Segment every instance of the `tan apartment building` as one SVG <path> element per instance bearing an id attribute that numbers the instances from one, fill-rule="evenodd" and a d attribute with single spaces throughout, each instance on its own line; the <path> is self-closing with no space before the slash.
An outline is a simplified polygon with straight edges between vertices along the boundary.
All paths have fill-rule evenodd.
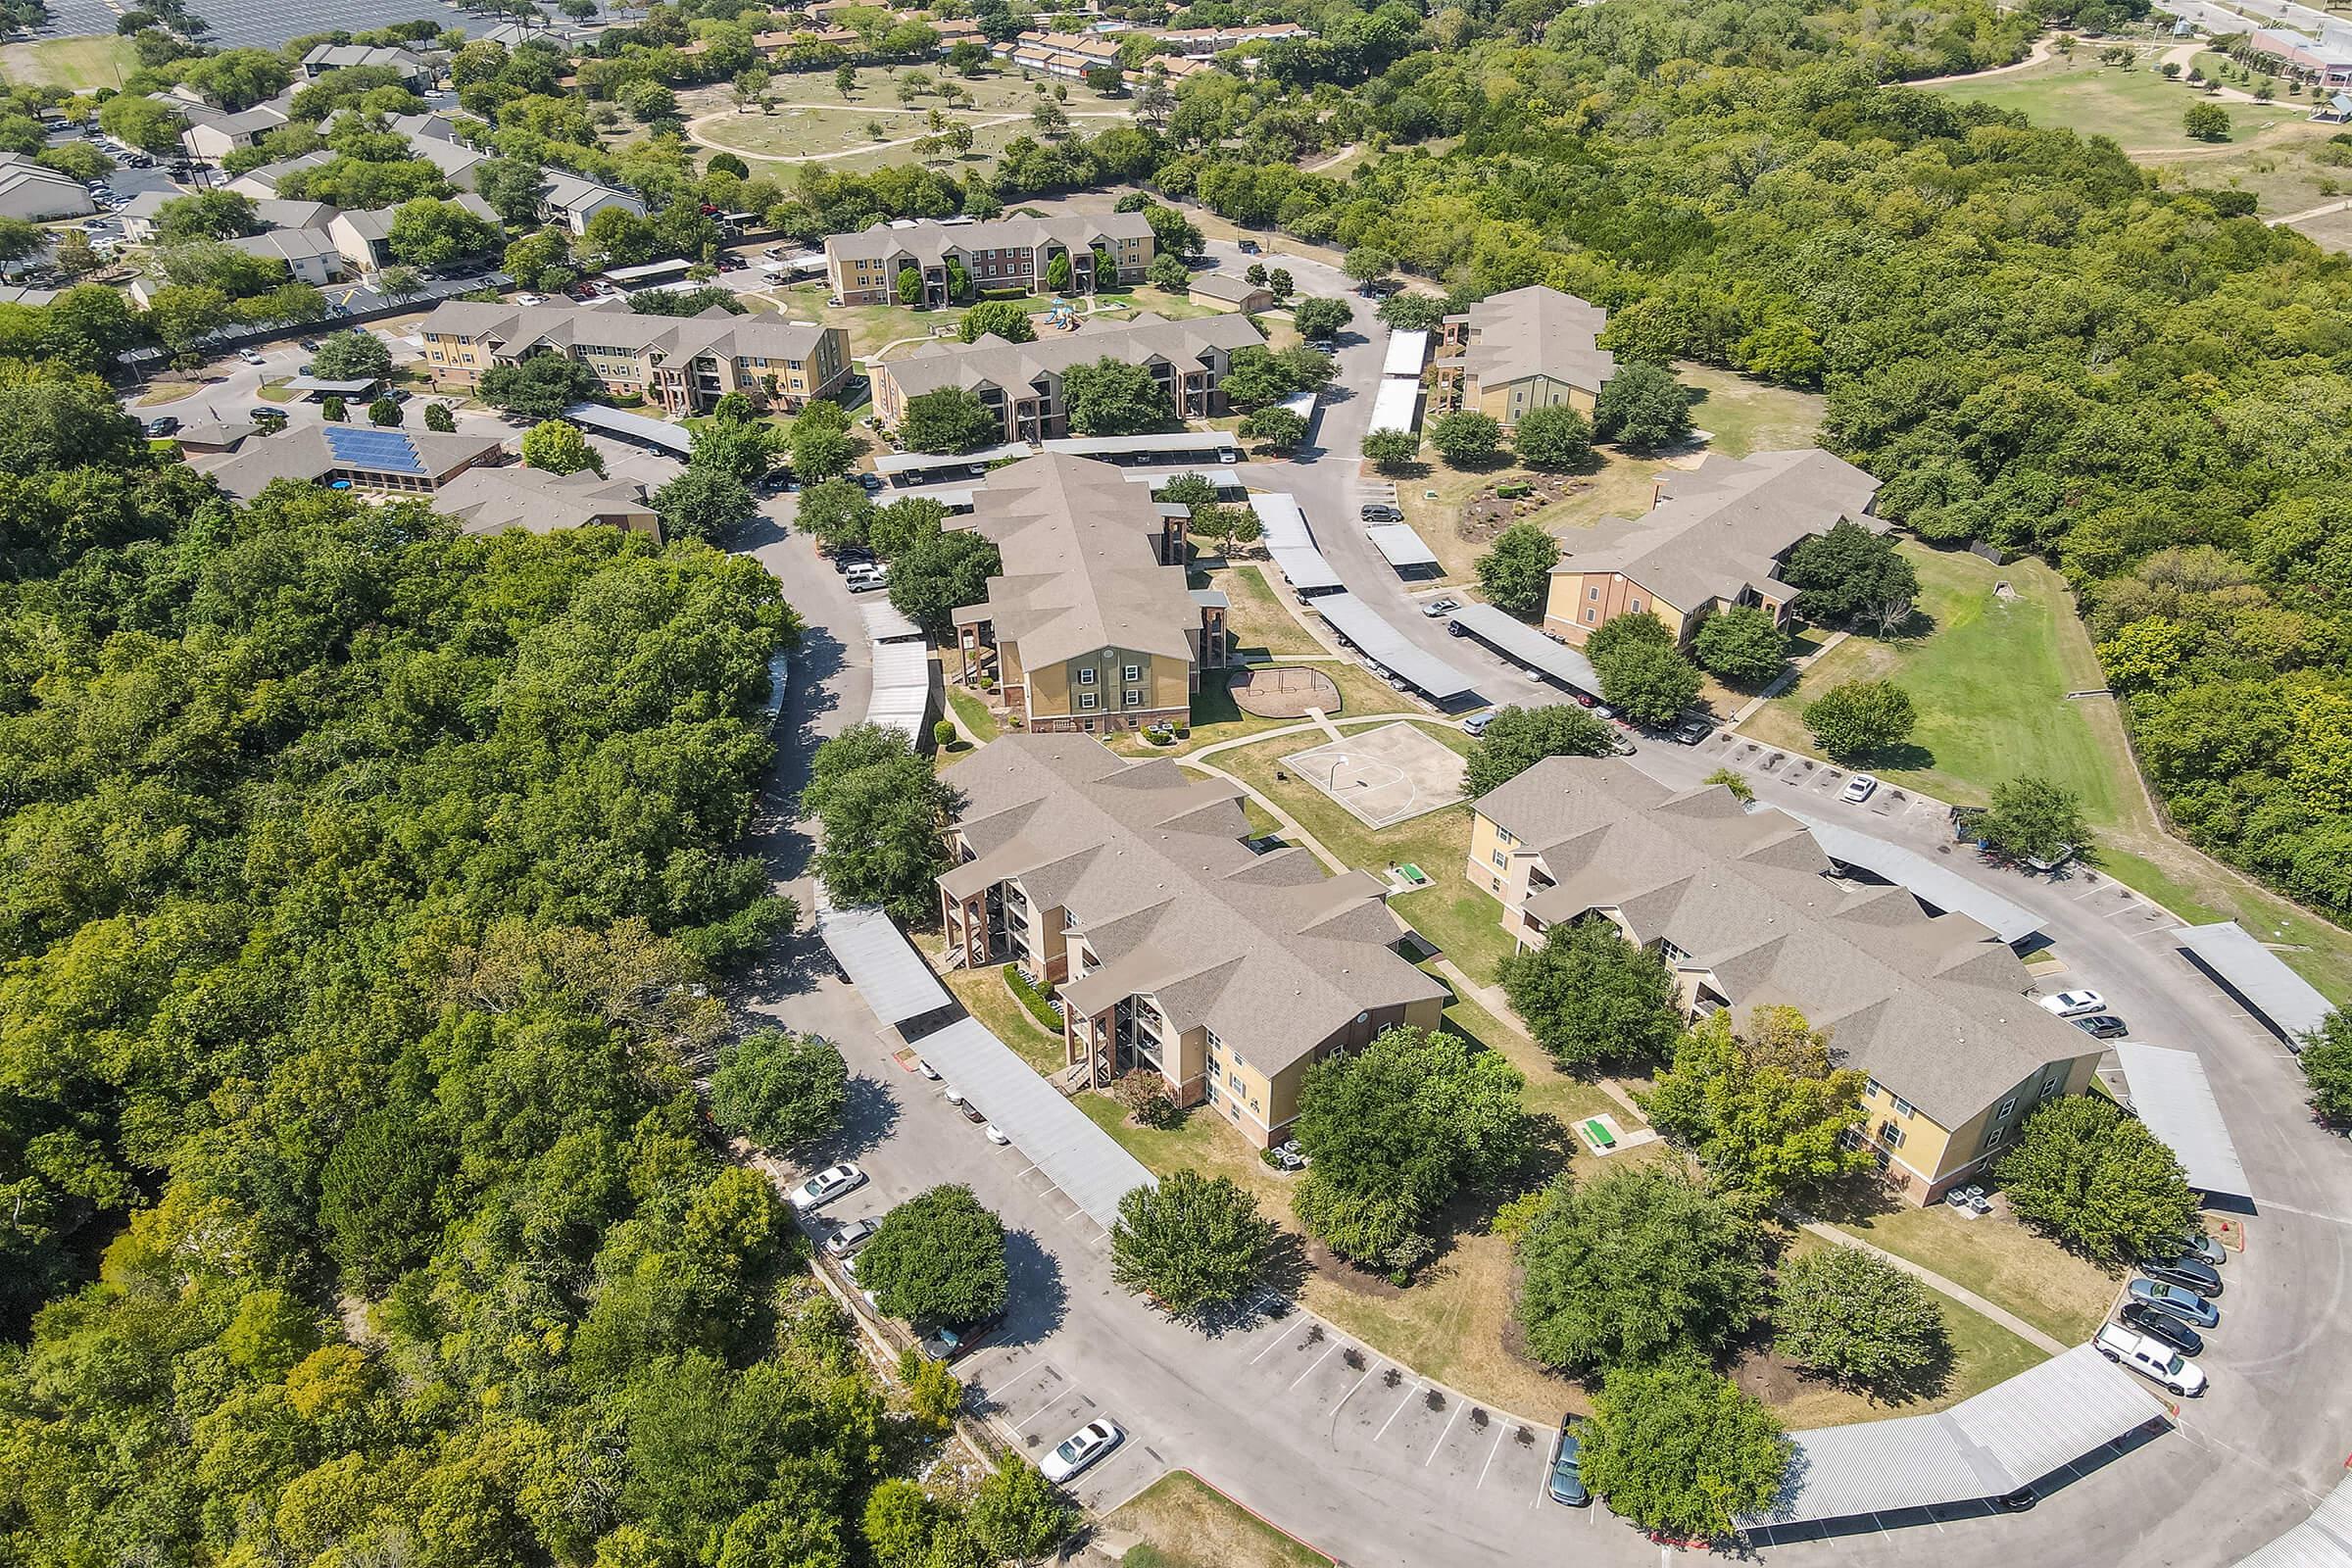
<path id="1" fill-rule="evenodd" d="M 910 399 L 947 386 L 972 391 L 986 409 L 1000 419 L 1005 441 L 1059 439 L 1068 434 L 1068 414 L 1062 379 L 1070 367 L 1108 358 L 1148 368 L 1166 398 L 1172 418 L 1213 418 L 1229 411 L 1223 387 L 1234 352 L 1263 345 L 1263 337 L 1248 318 L 1233 314 L 1175 321 L 1146 314 L 1122 325 L 1085 326 L 1017 345 L 988 334 L 969 346 L 932 341 L 898 359 L 868 364 L 876 414 L 885 426 L 897 426 Z"/>
<path id="2" fill-rule="evenodd" d="M 1548 581 L 1544 627 L 1576 645 L 1619 612 L 1657 616 L 1685 643 L 1715 611 L 1740 605 L 1759 606 L 1784 622 L 1795 591 L 1777 576 L 1793 546 L 1847 519 L 1881 533 L 1887 525 L 1871 514 L 1879 481 L 1824 450 L 1757 453 L 1743 460 L 1710 454 L 1695 470 L 1670 472 L 1657 481 L 1651 510 L 1638 520 L 1610 517 L 1562 539 L 1563 553 Z"/>
<path id="3" fill-rule="evenodd" d="M 1502 923 L 1522 948 L 1541 945 L 1549 929 L 1597 915 L 1669 963 L 1690 1016 L 1729 1007 L 1739 1028 L 1754 1006 L 1789 1004 L 1831 1035 L 1834 1064 L 1867 1072 L 1865 1141 L 1891 1184 L 1913 1202 L 1930 1202 L 2003 1152 L 2040 1102 L 2088 1088 L 2103 1048 L 2034 1003 L 2027 966 L 1991 929 L 1963 913 L 1934 911 L 1903 887 L 1846 879 L 1804 823 L 1774 808 L 1748 809 L 1723 785 L 1673 792 L 1614 759 L 1549 758 L 1476 802 L 1467 877 L 1500 903 Z"/>
<path id="4" fill-rule="evenodd" d="M 1012 962 L 1060 987 L 1066 1059 L 1098 1088 L 1131 1071 L 1154 1074 L 1181 1105 L 1206 1103 L 1259 1149 L 1286 1137 L 1306 1068 L 1335 1052 L 1360 1048 L 1392 1025 L 1439 1026 L 1446 990 L 1393 951 L 1398 933 L 1378 879 L 1359 869 L 1329 878 L 1308 851 L 1288 847 L 1254 854 L 1236 784 L 1192 778 L 1167 760 L 1127 762 L 1084 735 L 1007 735 L 947 770 L 944 780 L 965 803 L 949 835 L 954 866 L 938 878 L 949 944 L 966 965 Z"/>
<path id="5" fill-rule="evenodd" d="M 606 392 L 617 396 L 635 394 L 672 417 L 707 413 L 721 395 L 742 391 L 757 405 L 790 411 L 832 392 L 850 373 L 848 333 L 840 327 L 791 321 L 770 314 L 667 318 L 608 307 L 522 306 L 452 300 L 437 305 L 420 325 L 427 371 L 436 386 L 474 390 L 486 369 L 542 353 L 560 354 L 587 366 Z"/>
<path id="6" fill-rule="evenodd" d="M 859 232 L 828 236 L 825 246 L 827 279 L 831 296 L 846 306 L 899 304 L 898 279 L 911 267 L 923 280 L 918 306 L 932 308 L 949 305 L 956 296 L 952 262 L 978 294 L 997 290 L 1042 293 L 1055 257 L 1067 257 L 1072 268 L 1068 292 L 1083 296 L 1095 293 L 1098 259 L 1108 258 L 1122 286 L 1142 282 L 1153 255 L 1153 231 L 1141 213 L 952 222 L 932 220 L 893 223 L 879 220 Z"/>
<path id="7" fill-rule="evenodd" d="M 1187 721 L 1201 668 L 1222 666 L 1230 654 L 1223 595 L 1187 586 L 1186 508 L 1152 502 L 1148 486 L 1129 482 L 1111 464 L 1047 454 L 992 471 L 969 515 L 955 522 L 978 530 L 999 545 L 1003 569 L 988 580 L 988 598 L 955 611 L 960 680 L 993 674 L 1011 717 L 1031 730 L 1107 733 Z"/>
<path id="8" fill-rule="evenodd" d="M 1432 378 L 1429 417 L 1466 408 L 1488 414 L 1509 431 L 1530 409 L 1565 404 L 1590 417 L 1599 391 L 1614 370 L 1614 356 L 1596 343 L 1607 318 L 1601 307 L 1539 284 L 1498 294 L 1442 321 Z"/>

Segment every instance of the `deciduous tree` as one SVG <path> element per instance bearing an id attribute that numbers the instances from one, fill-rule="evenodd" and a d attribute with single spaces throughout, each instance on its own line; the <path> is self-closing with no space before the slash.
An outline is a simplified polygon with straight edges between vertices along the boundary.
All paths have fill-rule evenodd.
<path id="1" fill-rule="evenodd" d="M 1589 420 L 1567 404 L 1552 404 L 1531 409 L 1521 416 L 1513 431 L 1510 445 L 1519 459 L 1531 466 L 1551 470 L 1570 470 L 1582 468 L 1592 461 L 1592 428 Z"/>
<path id="2" fill-rule="evenodd" d="M 1132 1291 L 1148 1292 L 1165 1309 L 1179 1316 L 1234 1305 L 1258 1286 L 1280 1231 L 1260 1213 L 1256 1198 L 1225 1176 L 1210 1178 L 1185 1167 L 1166 1173 L 1155 1185 L 1138 1186 L 1123 1197 L 1110 1239 L 1114 1281 Z"/>
<path id="3" fill-rule="evenodd" d="M 1688 438 L 1693 428 L 1689 407 L 1690 395 L 1665 368 L 1654 365 L 1638 362 L 1619 365 L 1597 394 L 1593 417 L 1595 435 L 1639 456 L 1649 454 Z"/>
<path id="4" fill-rule="evenodd" d="M 1917 716 L 1908 694 L 1886 679 L 1840 682 L 1804 707 L 1803 719 L 1816 741 L 1834 760 L 1864 760 L 1908 740 Z"/>
<path id="5" fill-rule="evenodd" d="M 542 422 L 524 435 L 520 444 L 522 461 L 528 466 L 559 474 L 587 470 L 602 477 L 605 472 L 603 460 L 577 427 L 563 419 L 550 419 Z"/>
<path id="6" fill-rule="evenodd" d="M 1477 466 L 1491 463 L 1500 449 L 1502 427 L 1493 416 L 1476 410 L 1459 409 L 1443 416 L 1431 423 L 1428 432 L 1430 443 L 1448 464 L 1460 467 Z"/>
<path id="7" fill-rule="evenodd" d="M 2078 794 L 2045 777 L 2028 776 L 2009 780 L 1993 787 L 1990 807 L 1977 819 L 1977 836 L 2013 858 L 2053 861 L 2066 852 L 2081 854 L 2090 849 L 2091 836 Z"/>
<path id="8" fill-rule="evenodd" d="M 2137 1119 L 2126 1115 L 2111 1102 L 2088 1095 L 2071 1095 L 2043 1103 L 2026 1122 L 2022 1141 L 1996 1165 L 1995 1174 L 2016 1212 L 2096 1258 L 2130 1262 L 2189 1232 L 2197 1206 L 2176 1155 Z"/>
<path id="9" fill-rule="evenodd" d="M 1580 707 L 1569 704 L 1555 704 L 1534 709 L 1506 707 L 1490 715 L 1486 728 L 1473 745 L 1465 764 L 1465 790 L 1474 797 L 1485 795 L 1547 758 L 1558 756 L 1600 757 L 1611 752 L 1612 731 L 1607 723 Z"/>
<path id="10" fill-rule="evenodd" d="M 1559 557 L 1559 544 L 1544 527 L 1532 522 L 1521 522 L 1504 529 L 1475 564 L 1481 589 L 1494 605 L 1517 615 L 1532 614 L 1544 607 L 1548 591 L 1551 571 Z"/>
<path id="11" fill-rule="evenodd" d="M 872 1292 L 880 1310 L 920 1327 L 971 1324 L 1003 1308 L 1008 1287 L 1003 1227 L 997 1216 L 981 1204 L 967 1186 L 951 1185 L 932 1188 L 891 1210 L 858 1257 L 858 1285 Z"/>
<path id="12" fill-rule="evenodd" d="M 1690 1540 L 1730 1537 L 1740 1514 L 1763 1510 L 1779 1494 L 1792 1449 L 1779 1422 L 1764 1406 L 1696 1358 L 1685 1356 L 1651 1367 L 1614 1368 L 1593 1399 L 1595 1418 L 1582 1440 L 1579 1474 L 1614 1513 L 1646 1530 Z"/>
<path id="13" fill-rule="evenodd" d="M 1582 1068 L 1603 1060 L 1635 1060 L 1663 1056 L 1676 1041 L 1681 1023 L 1680 997 L 1672 974 L 1659 956 L 1627 941 L 1607 918 L 1592 916 L 1567 926 L 1551 926 L 1541 945 L 1516 952 L 1502 959 L 1497 975 L 1513 1007 L 1534 1037 L 1564 1069 Z"/>
<path id="14" fill-rule="evenodd" d="M 1642 1105 L 1658 1132 L 1694 1152 L 1718 1187 L 1775 1204 L 1870 1166 L 1870 1156 L 1853 1137 L 1867 1118 L 1859 1100 L 1867 1075 L 1855 1069 L 1832 1069 L 1827 1035 L 1815 1032 L 1793 1007 L 1760 1007 L 1752 1014 L 1746 1037 L 1735 1034 L 1728 1011 L 1712 1012 L 1686 1032 Z"/>
<path id="15" fill-rule="evenodd" d="M 1931 1292 L 1915 1278 L 1877 1256 L 1849 1247 L 1832 1245 L 1789 1258 L 1779 1270 L 1773 1311 L 1776 1351 L 1790 1361 L 1851 1385 L 1895 1394 L 1914 1389 L 1949 1362 L 1948 1323 Z"/>
<path id="16" fill-rule="evenodd" d="M 1003 441 L 1003 426 L 999 416 L 989 411 L 973 391 L 948 385 L 909 399 L 897 433 L 908 450 L 921 453 L 950 454 L 967 452 Z"/>
<path id="17" fill-rule="evenodd" d="M 839 1049 L 823 1038 L 762 1028 L 722 1051 L 710 1080 L 709 1102 L 713 1120 L 725 1131 L 747 1137 L 769 1152 L 791 1152 L 839 1129 L 847 1108 L 847 1068 Z"/>
<path id="18" fill-rule="evenodd" d="M 1758 606 L 1734 606 L 1702 619 L 1691 641 L 1698 664 L 1725 680 L 1745 687 L 1762 688 L 1778 677 L 1787 666 L 1789 641 L 1772 612 Z"/>
<path id="19" fill-rule="evenodd" d="M 877 903 L 902 920 L 926 920 L 938 905 L 932 878 L 948 864 L 940 830 L 953 799 L 902 731 L 860 723 L 818 746 L 802 798 L 803 808 L 816 815 L 825 831 L 814 867 L 836 906 Z"/>

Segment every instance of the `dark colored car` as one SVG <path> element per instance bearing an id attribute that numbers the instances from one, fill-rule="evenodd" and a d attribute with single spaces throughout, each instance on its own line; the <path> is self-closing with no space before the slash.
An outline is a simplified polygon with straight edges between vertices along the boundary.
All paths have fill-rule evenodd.
<path id="1" fill-rule="evenodd" d="M 1713 728 L 1712 724 L 1703 719 L 1691 719 L 1684 723 L 1673 731 L 1672 737 L 1677 743 L 1687 746 L 1695 746 L 1707 738 Z"/>
<path id="2" fill-rule="evenodd" d="M 169 436 L 178 431 L 181 426 L 180 420 L 173 416 L 165 416 L 149 419 L 145 425 L 145 432 L 151 438 L 159 438 Z"/>
<path id="3" fill-rule="evenodd" d="M 2127 1025 L 2119 1016 L 2102 1013 L 2069 1020 L 2078 1027 L 2097 1039 L 2105 1040 L 2124 1037 L 2128 1032 Z"/>
<path id="4" fill-rule="evenodd" d="M 1577 1430 L 1583 1419 L 1569 1413 L 1563 1416 L 1547 1482 L 1547 1492 L 1554 1500 L 1567 1506 L 1584 1506 L 1590 1503 L 1591 1495 L 1581 1479 L 1581 1445 Z"/>
<path id="5" fill-rule="evenodd" d="M 2143 1301 L 2132 1300 L 2123 1305 L 2119 1315 L 2125 1324 L 2188 1355 L 2200 1354 L 2205 1344 L 2196 1330 L 2180 1319 Z"/>
<path id="6" fill-rule="evenodd" d="M 835 571 L 846 574 L 854 564 L 876 564 L 876 558 L 871 550 L 860 546 L 847 546 L 835 552 L 831 558 Z"/>
<path id="7" fill-rule="evenodd" d="M 1004 1314 L 1001 1310 L 968 1324 L 937 1327 L 922 1335 L 918 1343 L 919 1353 L 933 1361 L 953 1362 L 968 1354 L 1003 1322 Z"/>
<path id="8" fill-rule="evenodd" d="M 2140 1264 L 2140 1272 L 2149 1278 L 2185 1289 L 2209 1299 L 2223 1294 L 2224 1284 L 2218 1272 L 2193 1255 L 2184 1254 L 2167 1259 L 2151 1259 Z"/>

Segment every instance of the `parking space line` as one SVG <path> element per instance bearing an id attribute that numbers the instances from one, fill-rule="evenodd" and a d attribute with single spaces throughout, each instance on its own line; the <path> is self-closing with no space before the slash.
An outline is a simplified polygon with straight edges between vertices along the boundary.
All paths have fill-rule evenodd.
<path id="1" fill-rule="evenodd" d="M 1281 1333 L 1270 1335 L 1268 1345 L 1252 1357 L 1250 1364 L 1254 1365 L 1272 1351 L 1287 1342 L 1287 1330 Z"/>
<path id="2" fill-rule="evenodd" d="M 1386 1432 L 1396 1417 L 1422 1392 L 1424 1386 L 1418 1385 L 1407 1393 L 1376 1435 L 1373 1441 L 1377 1445 L 1385 1436 Z"/>
<path id="3" fill-rule="evenodd" d="M 1438 1442 L 1433 1446 L 1424 1462 L 1426 1468 L 1433 1461 L 1437 1452 L 1441 1451 L 1455 1421 L 1459 1418 L 1464 1401 L 1457 1396 L 1453 1408 Z"/>
<path id="4" fill-rule="evenodd" d="M 1038 1409 L 1011 1426 L 1009 1430 L 1017 1434 L 1032 1421 L 1055 1408 L 1067 1395 L 1075 1391 L 1076 1385 L 1067 1386 Z"/>
<path id="5" fill-rule="evenodd" d="M 1488 1459 L 1482 1467 L 1475 1490 L 1482 1489 L 1494 1462 L 1510 1429 L 1510 1425 L 1498 1421 L 1496 1438 Z"/>
<path id="6" fill-rule="evenodd" d="M 1368 1359 L 1364 1370 L 1342 1397 L 1333 1407 L 1333 1423 L 1335 1430 L 1339 1414 L 1355 1393 L 1371 1375 L 1371 1366 Z"/>
<path id="7" fill-rule="evenodd" d="M 1335 1351 L 1339 1349 L 1344 1342 L 1335 1340 L 1290 1386 L 1293 1391 L 1317 1369 Z"/>

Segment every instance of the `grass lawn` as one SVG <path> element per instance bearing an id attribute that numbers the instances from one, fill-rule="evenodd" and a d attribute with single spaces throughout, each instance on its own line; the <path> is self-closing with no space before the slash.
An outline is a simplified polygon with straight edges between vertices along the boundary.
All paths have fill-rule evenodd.
<path id="1" fill-rule="evenodd" d="M 1296 1541 L 1183 1470 L 1165 1475 L 1103 1521 L 1109 1529 L 1138 1536 L 1141 1541 L 1121 1557 L 1122 1568 L 1332 1568 L 1332 1560 Z"/>
<path id="2" fill-rule="evenodd" d="M 2167 81 L 2155 69 L 2161 49 L 2141 50 L 2129 70 L 2099 64 L 2096 49 L 2078 47 L 2072 59 L 2054 57 L 2023 71 L 1980 80 L 1948 82 L 1934 89 L 1940 93 L 2024 114 L 2037 125 L 2069 127 L 2082 134 L 2110 136 L 2133 156 L 2200 150 L 2215 145 L 2190 140 L 2181 122 L 2188 105 L 2205 99 L 2182 81 Z M 2241 139 L 2267 127 L 2305 120 L 2310 110 L 2283 98 L 2275 105 L 2230 102 L 2222 105 L 2230 115 L 2234 136 Z"/>
<path id="3" fill-rule="evenodd" d="M 1261 566 L 1244 564 L 1211 571 L 1209 586 L 1228 595 L 1228 624 L 1241 657 L 1248 658 L 1260 654 L 1318 654 L 1325 651 L 1267 581 Z"/>
<path id="4" fill-rule="evenodd" d="M 1964 1220 L 1942 1203 L 1921 1208 L 1906 1206 L 1839 1226 L 1876 1246 L 1930 1268 L 2066 1343 L 2086 1342 L 2104 1319 L 2122 1280 L 2002 1214 Z"/>
<path id="5" fill-rule="evenodd" d="M 1728 370 L 1681 362 L 1674 367 L 1676 378 L 1700 395 L 1691 408 L 1695 425 L 1712 437 L 1707 450 L 1739 458 L 1755 452 L 1812 448 L 1815 444 L 1827 400 L 1823 395 L 1769 385 Z"/>
<path id="6" fill-rule="evenodd" d="M 849 333 L 853 358 L 876 358 L 883 347 L 903 339 L 923 339 L 942 327 L 953 328 L 960 318 L 960 312 L 918 312 L 892 306 L 828 307 L 828 286 L 820 281 L 760 290 L 754 298 L 768 301 L 788 318 L 843 327 Z"/>
<path id="7" fill-rule="evenodd" d="M 140 68 L 136 52 L 129 39 L 109 34 L 57 37 L 0 47 L 0 74 L 20 85 L 52 84 L 74 90 L 122 87 L 124 77 Z"/>
<path id="8" fill-rule="evenodd" d="M 1161 1175 L 1177 1168 L 1190 1168 L 1209 1177 L 1224 1176 L 1256 1196 L 1263 1215 L 1295 1231 L 1290 1193 L 1297 1178 L 1278 1172 L 1258 1158 L 1255 1149 L 1205 1105 L 1194 1107 L 1179 1127 L 1164 1131 L 1136 1126 L 1129 1121 L 1125 1107 L 1103 1093 L 1086 1092 L 1074 1097 L 1074 1103 L 1148 1168 Z"/>
<path id="9" fill-rule="evenodd" d="M 1005 985 L 1000 964 L 981 968 L 945 971 L 944 978 L 958 1003 L 1043 1076 L 1060 1072 L 1067 1064 L 1062 1038 L 1041 1027 Z"/>
<path id="10" fill-rule="evenodd" d="M 1398 505 L 1408 522 L 1439 557 L 1447 584 L 1475 581 L 1475 562 L 1491 547 L 1492 535 L 1465 536 L 1461 524 L 1463 507 L 1489 484 L 1531 477 L 1531 469 L 1506 463 L 1484 470 L 1461 470 L 1432 460 L 1425 473 L 1397 477 Z M 1561 502 L 1514 520 L 1537 523 L 1555 535 L 1573 534 L 1608 515 L 1637 516 L 1649 509 L 1656 476 L 1675 465 L 1662 458 L 1635 459 L 1608 449 L 1598 449 L 1599 466 L 1592 473 L 1576 476 L 1577 488 Z"/>
<path id="11" fill-rule="evenodd" d="M 1948 1380 L 1936 1396 L 1886 1403 L 1827 1381 L 1797 1376 L 1780 1363 L 1753 1358 L 1735 1373 L 1741 1386 L 1763 1397 L 1788 1429 L 1799 1430 L 1931 1413 L 1947 1407 L 2040 1363 L 2046 1357 L 2035 1347 L 1953 1298 L 1931 1292 L 1945 1317 L 1952 1353 Z M 1801 1255 L 1833 1245 L 1800 1233 L 1787 1256 Z"/>
<path id="12" fill-rule="evenodd" d="M 2100 688 L 2106 680 L 2061 577 L 2037 560 L 2024 559 L 1999 567 L 1964 552 L 1936 551 L 1904 543 L 1922 580 L 1921 608 L 1933 630 L 1896 642 L 1851 637 L 1810 668 L 1791 691 L 1764 706 L 1741 728 L 1751 739 L 1815 754 L 1799 714 L 1811 697 L 1842 681 L 1886 676 L 1902 685 L 1920 711 L 1909 757 L 1873 769 L 1899 784 L 1963 804 L 1984 804 L 1994 784 L 2034 773 L 2078 791 L 2098 840 L 2096 868 L 2196 924 L 2232 917 L 2286 948 L 2279 956 L 2332 999 L 2352 998 L 2352 933 L 2310 914 L 2188 849 L 2162 830 L 2137 781 L 2120 715 L 2107 699 L 2066 700 L 2065 691 Z M 2004 603 L 1992 595 L 1995 581 L 2008 580 L 2017 596 Z"/>
<path id="13" fill-rule="evenodd" d="M 985 702 L 976 695 L 951 683 L 944 686 L 946 697 L 956 717 L 981 746 L 999 737 L 1003 730 L 995 714 Z"/>
<path id="14" fill-rule="evenodd" d="M 1417 860 L 1436 885 L 1392 899 L 1392 907 L 1476 982 L 1495 984 L 1497 966 L 1516 947 L 1501 925 L 1502 905 L 1490 894 L 1469 884 L 1464 871 L 1466 838 L 1461 851 L 1445 866 Z"/>
<path id="15" fill-rule="evenodd" d="M 1174 294 L 1148 283 L 1121 291 L 1097 296 L 1102 312 L 1118 319 L 1132 319 L 1135 314 L 1146 312 L 1172 319 L 1183 319 L 1233 314 L 1231 306 L 1186 294 Z"/>

